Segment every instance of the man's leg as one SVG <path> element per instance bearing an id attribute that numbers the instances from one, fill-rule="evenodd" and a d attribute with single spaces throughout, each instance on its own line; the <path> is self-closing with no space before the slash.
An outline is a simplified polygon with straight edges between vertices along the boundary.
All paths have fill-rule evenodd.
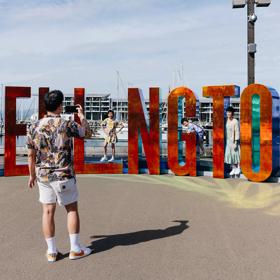
<path id="1" fill-rule="evenodd" d="M 78 209 L 78 204 L 79 203 L 75 202 L 65 206 L 67 213 L 67 223 L 70 240 L 70 246 L 71 246 L 69 258 L 72 259 L 77 259 L 88 255 L 91 253 L 91 249 L 87 248 L 81 247 L 80 242 L 80 237 L 79 233 L 80 229 L 80 223 Z"/>
<path id="2" fill-rule="evenodd" d="M 67 225 L 69 234 L 74 234 L 79 233 L 80 227 L 80 223 L 78 209 L 78 204 L 79 203 L 75 202 L 65 206 L 67 213 Z"/>
<path id="3" fill-rule="evenodd" d="M 43 204 L 42 227 L 43 233 L 48 246 L 48 252 L 49 254 L 56 253 L 57 251 L 56 245 L 55 242 L 55 224 L 54 217 L 56 206 L 55 202 L 50 204 Z"/>
<path id="4" fill-rule="evenodd" d="M 65 206 L 67 213 L 67 224 L 69 235 L 71 248 L 70 250 L 75 252 L 79 252 L 81 248 L 80 245 L 79 230 L 80 232 L 80 223 L 78 209 L 78 204 L 79 203 L 75 202 Z"/>

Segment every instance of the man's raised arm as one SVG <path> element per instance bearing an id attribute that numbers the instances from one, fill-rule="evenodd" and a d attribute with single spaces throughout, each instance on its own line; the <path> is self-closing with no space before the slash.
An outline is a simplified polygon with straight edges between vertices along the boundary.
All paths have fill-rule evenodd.
<path id="1" fill-rule="evenodd" d="M 69 126 L 68 127 L 70 136 L 80 138 L 91 138 L 92 134 L 92 131 L 84 115 L 81 105 L 77 105 L 78 112 L 78 116 L 80 120 L 81 124 L 74 122 L 73 121 L 69 122 Z"/>

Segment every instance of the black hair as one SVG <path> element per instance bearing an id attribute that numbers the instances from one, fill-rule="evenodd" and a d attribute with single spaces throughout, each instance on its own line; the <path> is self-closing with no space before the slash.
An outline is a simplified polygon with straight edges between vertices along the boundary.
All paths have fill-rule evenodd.
<path id="1" fill-rule="evenodd" d="M 186 118 L 182 118 L 181 120 L 181 124 L 183 124 L 185 121 L 188 122 L 190 121 Z"/>
<path id="2" fill-rule="evenodd" d="M 234 114 L 234 108 L 231 106 L 229 106 L 226 110 L 226 112 L 232 112 L 230 113 Z"/>
<path id="3" fill-rule="evenodd" d="M 45 108 L 48 111 L 52 112 L 56 111 L 56 110 L 63 102 L 64 97 L 63 93 L 59 90 L 54 90 L 45 94 L 44 98 Z"/>
<path id="4" fill-rule="evenodd" d="M 115 115 L 114 111 L 110 109 L 111 110 L 108 110 L 107 114 L 109 114 L 110 112 L 114 115 L 113 116 Z"/>

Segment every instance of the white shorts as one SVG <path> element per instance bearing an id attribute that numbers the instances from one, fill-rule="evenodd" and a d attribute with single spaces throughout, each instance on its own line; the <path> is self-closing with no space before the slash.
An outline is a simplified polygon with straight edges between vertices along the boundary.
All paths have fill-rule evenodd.
<path id="1" fill-rule="evenodd" d="M 63 205 L 64 206 L 77 201 L 78 199 L 78 191 L 76 183 L 76 178 L 72 178 L 67 180 L 48 182 L 37 182 L 39 189 L 39 201 L 42 203 L 47 204 L 54 203 L 58 202 L 59 205 Z"/>

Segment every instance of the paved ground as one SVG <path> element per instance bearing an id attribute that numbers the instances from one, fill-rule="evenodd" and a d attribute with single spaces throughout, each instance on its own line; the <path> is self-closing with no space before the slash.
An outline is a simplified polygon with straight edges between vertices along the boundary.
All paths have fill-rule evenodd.
<path id="1" fill-rule="evenodd" d="M 41 232 L 41 207 L 38 201 L 38 190 L 29 190 L 26 185 L 27 177 L 0 178 L 0 227 L 0 270 L 1 280 L 12 279 L 91 279 L 106 280 L 113 279 L 130 280 L 147 279 L 158 280 L 173 279 L 209 280 L 226 279 L 242 280 L 261 279 L 268 280 L 279 279 L 280 271 L 280 184 L 257 184 L 241 180 L 220 180 L 202 177 L 193 178 L 173 176 L 123 175 L 84 175 L 78 177 L 80 193 L 81 238 L 84 244 L 92 247 L 96 251 L 90 257 L 71 262 L 67 257 L 69 247 L 66 226 L 65 210 L 59 206 L 56 215 L 56 232 L 58 248 L 65 254 L 63 259 L 53 264 L 47 264 L 44 255 L 46 247 Z"/>

